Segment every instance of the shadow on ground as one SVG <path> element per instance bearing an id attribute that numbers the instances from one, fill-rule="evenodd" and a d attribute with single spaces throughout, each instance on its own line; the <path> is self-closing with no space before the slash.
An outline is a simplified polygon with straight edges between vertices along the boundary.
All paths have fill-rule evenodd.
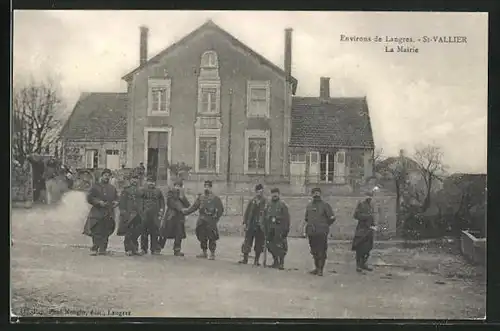
<path id="1" fill-rule="evenodd" d="M 373 251 L 374 272 L 361 276 L 354 271 L 353 254 L 346 243 L 332 243 L 324 277 L 309 276 L 306 271 L 312 266 L 306 239 L 290 239 L 285 271 L 237 265 L 242 238 L 236 237 L 223 237 L 219 240 L 217 261 L 195 259 L 199 249 L 196 238 L 189 236 L 182 247 L 187 256 L 181 258 L 172 256 L 170 241 L 161 256 L 126 257 L 123 253 L 122 238 L 113 235 L 110 240 L 111 256 L 93 257 L 88 255 L 89 239 L 81 234 L 88 207 L 81 192 L 70 192 L 64 196 L 61 204 L 54 208 L 12 210 L 12 233 L 15 243 L 12 249 L 11 276 L 13 313 L 24 316 L 47 315 L 124 316 L 203 317 L 334 318 L 409 318 L 446 319 L 481 318 L 485 316 L 486 295 L 484 276 L 480 268 L 470 267 L 457 255 L 440 248 L 426 246 L 414 250 L 387 245 Z M 193 217 L 187 222 L 196 222 Z"/>

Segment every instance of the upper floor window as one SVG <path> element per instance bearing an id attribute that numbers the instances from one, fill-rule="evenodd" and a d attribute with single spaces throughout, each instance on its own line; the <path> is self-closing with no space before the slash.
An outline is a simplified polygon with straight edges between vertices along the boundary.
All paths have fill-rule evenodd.
<path id="1" fill-rule="evenodd" d="M 270 85 L 268 81 L 256 82 L 258 81 L 249 81 L 247 88 L 247 117 L 270 117 Z"/>
<path id="2" fill-rule="evenodd" d="M 220 110 L 220 82 L 199 82 L 198 97 L 198 114 L 219 114 Z"/>
<path id="3" fill-rule="evenodd" d="M 218 67 L 218 64 L 217 55 L 215 51 L 208 51 L 204 53 L 203 54 L 201 60 L 201 67 L 208 68 L 214 68 Z"/>
<path id="4" fill-rule="evenodd" d="M 171 79 L 149 79 L 148 84 L 148 114 L 151 116 L 168 116 L 170 112 Z"/>

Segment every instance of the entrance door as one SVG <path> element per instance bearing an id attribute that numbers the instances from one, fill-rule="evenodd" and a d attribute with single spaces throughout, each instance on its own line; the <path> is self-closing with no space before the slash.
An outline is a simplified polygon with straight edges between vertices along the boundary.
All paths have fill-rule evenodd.
<path id="1" fill-rule="evenodd" d="M 148 132 L 148 140 L 147 163 L 146 168 L 148 176 L 150 175 L 154 177 L 157 181 L 164 181 L 168 180 L 168 132 Z"/>
<path id="2" fill-rule="evenodd" d="M 292 188 L 298 193 L 305 193 L 305 183 L 306 161 L 306 153 L 295 153 L 291 154 L 290 167 L 290 171 Z"/>
<path id="3" fill-rule="evenodd" d="M 339 184 L 344 184 L 345 182 L 346 169 L 345 160 L 345 151 L 338 151 L 335 155 L 335 182 Z"/>
<path id="4" fill-rule="evenodd" d="M 328 153 L 321 153 L 320 156 L 320 178 L 321 182 L 330 183 L 332 183 L 334 179 L 334 155 L 336 154 Z"/>

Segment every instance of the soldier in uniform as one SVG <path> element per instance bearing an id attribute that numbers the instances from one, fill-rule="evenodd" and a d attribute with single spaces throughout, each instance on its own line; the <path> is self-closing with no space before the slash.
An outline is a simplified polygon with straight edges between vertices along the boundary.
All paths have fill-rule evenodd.
<path id="1" fill-rule="evenodd" d="M 120 217 L 117 232 L 117 236 L 124 236 L 124 247 L 126 255 L 130 256 L 135 255 L 143 255 L 139 253 L 138 244 L 138 239 L 142 231 L 142 221 L 141 217 L 142 209 L 142 203 L 140 197 L 140 190 L 138 186 L 139 177 L 139 173 L 132 173 L 129 179 L 129 186 L 125 187 L 121 193 L 119 206 L 120 210 Z"/>
<path id="2" fill-rule="evenodd" d="M 259 264 L 260 256 L 264 249 L 265 241 L 265 235 L 263 229 L 263 219 L 265 214 L 267 203 L 266 199 L 263 195 L 263 191 L 264 189 L 262 184 L 257 184 L 255 188 L 256 195 L 248 204 L 245 211 L 243 219 L 243 224 L 245 228 L 245 238 L 242 247 L 243 259 L 237 263 L 244 264 L 248 264 L 248 256 L 251 250 L 252 244 L 254 242 L 254 250 L 255 254 L 254 265 L 258 266 Z"/>
<path id="3" fill-rule="evenodd" d="M 143 221 L 143 229 L 140 240 L 142 254 L 147 254 L 149 239 L 150 241 L 150 251 L 152 255 L 160 254 L 161 249 L 159 243 L 159 230 L 161 221 L 165 208 L 165 202 L 163 194 L 159 188 L 157 188 L 154 177 L 150 176 L 147 180 L 147 186 L 140 190 L 140 198 L 142 202 L 142 210 L 141 217 Z"/>
<path id="4" fill-rule="evenodd" d="M 173 248 L 174 252 L 174 256 L 185 256 L 181 251 L 182 240 L 186 238 L 185 225 L 185 216 L 182 209 L 189 207 L 190 203 L 184 195 L 182 179 L 179 179 L 174 182 L 174 187 L 168 191 L 166 205 L 167 203 L 167 211 L 166 213 L 160 229 L 160 246 L 164 247 L 167 239 L 174 239 L 174 243 Z"/>
<path id="5" fill-rule="evenodd" d="M 366 265 L 371 250 L 373 249 L 374 233 L 376 227 L 374 223 L 374 215 L 372 203 L 373 191 L 368 191 L 366 194 L 366 199 L 358 203 L 354 213 L 354 217 L 358 222 L 355 232 L 352 244 L 352 250 L 356 252 L 356 271 L 360 273 L 364 270 L 369 271 L 373 270 Z"/>
<path id="6" fill-rule="evenodd" d="M 310 272 L 310 274 L 322 276 L 327 257 L 328 237 L 330 226 L 335 222 L 335 216 L 331 207 L 328 203 L 321 199 L 321 188 L 313 188 L 312 193 L 313 197 L 311 202 L 307 206 L 305 215 L 306 229 L 306 235 L 308 236 L 311 253 L 314 259 L 315 269 Z"/>
<path id="7" fill-rule="evenodd" d="M 204 195 L 199 194 L 197 199 L 190 208 L 185 209 L 184 212 L 187 215 L 199 210 L 199 215 L 195 230 L 198 241 L 199 240 L 202 253 L 196 256 L 199 258 L 207 258 L 207 247 L 210 251 L 210 260 L 215 260 L 216 242 L 219 238 L 219 232 L 218 234 L 217 224 L 224 211 L 224 208 L 221 199 L 212 193 L 212 181 L 208 180 L 204 182 Z"/>
<path id="8" fill-rule="evenodd" d="M 273 257 L 273 262 L 272 267 L 282 270 L 284 269 L 284 260 L 288 249 L 287 238 L 290 228 L 290 217 L 287 205 L 280 199 L 280 192 L 278 188 L 273 188 L 271 191 L 271 200 L 268 204 L 264 223 L 266 232 L 267 246 L 269 251 Z"/>
<path id="9" fill-rule="evenodd" d="M 100 182 L 93 184 L 87 195 L 87 202 L 92 205 L 92 206 L 84 226 L 83 234 L 87 235 L 92 237 L 91 255 L 104 255 L 107 253 L 108 241 L 109 236 L 114 232 L 116 225 L 114 208 L 118 206 L 119 197 L 116 188 L 109 183 L 111 172 L 109 169 L 104 169 L 101 175 Z"/>

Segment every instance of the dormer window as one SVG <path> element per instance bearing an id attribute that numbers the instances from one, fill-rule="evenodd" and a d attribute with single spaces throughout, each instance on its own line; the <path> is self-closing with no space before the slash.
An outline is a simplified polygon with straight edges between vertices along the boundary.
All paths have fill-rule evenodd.
<path id="1" fill-rule="evenodd" d="M 204 53 L 203 54 L 201 60 L 201 67 L 204 68 L 217 68 L 218 66 L 218 64 L 217 55 L 215 51 L 208 51 Z"/>

